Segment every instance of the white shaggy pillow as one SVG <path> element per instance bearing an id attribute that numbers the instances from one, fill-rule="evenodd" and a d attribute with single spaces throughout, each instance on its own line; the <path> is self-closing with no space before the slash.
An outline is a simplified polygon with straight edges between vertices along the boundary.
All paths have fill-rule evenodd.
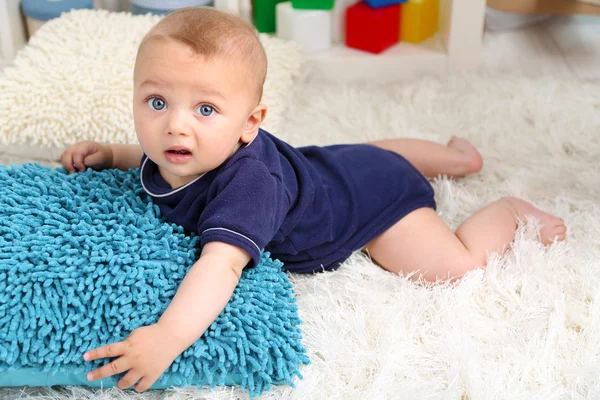
<path id="1" fill-rule="evenodd" d="M 45 24 L 17 56 L 13 66 L 0 71 L 0 152 L 30 158 L 57 159 L 65 147 L 78 141 L 91 139 L 102 142 L 136 143 L 132 113 L 133 66 L 138 46 L 146 32 L 159 21 L 160 17 L 151 15 L 135 16 L 128 13 L 113 13 L 103 10 L 78 10 L 66 14 Z M 269 64 L 263 99 L 270 109 L 262 127 L 275 132 L 280 128 L 284 113 L 290 101 L 291 86 L 301 67 L 302 53 L 297 45 L 261 34 L 261 39 L 267 54 Z"/>

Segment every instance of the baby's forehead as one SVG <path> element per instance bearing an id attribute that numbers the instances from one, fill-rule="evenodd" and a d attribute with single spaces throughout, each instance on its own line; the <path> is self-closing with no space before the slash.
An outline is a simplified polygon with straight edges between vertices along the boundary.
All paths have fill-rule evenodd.
<path id="1" fill-rule="evenodd" d="M 138 67 L 152 67 L 155 61 L 159 62 L 162 66 L 172 67 L 174 70 L 182 65 L 188 65 L 197 66 L 198 75 L 202 73 L 202 66 L 208 64 L 214 64 L 219 66 L 218 71 L 223 74 L 229 74 L 231 78 L 244 77 L 244 79 L 251 79 L 252 71 L 250 64 L 241 52 L 237 51 L 225 52 L 209 55 L 201 54 L 197 53 L 187 46 L 172 40 L 164 40 L 160 38 L 151 39 L 144 45 L 145 49 L 139 51 L 136 63 Z M 195 74 L 191 75 L 177 76 L 178 80 L 194 80 Z M 168 49 L 173 49 L 173 45 L 177 53 L 182 55 L 172 56 Z M 152 74 L 154 68 L 143 68 L 145 74 Z M 140 68 L 135 68 L 134 75 Z"/>
<path id="2" fill-rule="evenodd" d="M 169 57 L 162 57 L 166 52 L 167 47 L 172 46 L 185 53 L 185 57 L 192 63 L 216 62 L 227 67 L 219 71 L 223 74 L 227 74 L 228 78 L 250 88 L 253 93 L 257 92 L 260 101 L 267 67 L 260 65 L 262 60 L 251 57 L 245 52 L 234 46 L 224 47 L 210 55 L 199 53 L 192 46 L 160 33 L 155 33 L 146 37 L 140 46 L 134 72 L 134 80 L 139 81 L 139 70 L 141 66 L 152 66 L 152 59 L 160 59 L 163 66 L 172 62 L 174 69 L 178 66 L 178 61 L 169 59 Z M 143 68 L 146 80 L 148 74 L 152 74 L 152 68 Z M 188 76 L 188 80 L 192 82 L 196 76 Z M 186 77 L 178 76 L 179 81 Z M 203 72 L 198 68 L 198 74 Z"/>

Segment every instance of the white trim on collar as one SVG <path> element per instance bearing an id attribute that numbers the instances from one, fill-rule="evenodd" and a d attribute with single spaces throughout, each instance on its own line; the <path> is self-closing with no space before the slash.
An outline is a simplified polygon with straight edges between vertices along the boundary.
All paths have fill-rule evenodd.
<path id="1" fill-rule="evenodd" d="M 188 186 L 192 184 L 201 178 L 206 174 L 206 172 L 202 174 L 193 180 L 184 185 L 169 192 L 164 194 L 155 194 L 148 190 L 144 183 L 143 176 L 144 167 L 145 167 L 147 162 L 149 159 L 146 155 L 146 158 L 142 164 L 140 171 L 140 180 L 143 187 L 146 192 L 150 195 L 154 197 L 165 197 L 176 193 L 184 189 Z"/>
<path id="2" fill-rule="evenodd" d="M 184 185 L 169 192 L 164 194 L 157 194 L 150 192 L 144 183 L 143 176 L 144 167 L 149 159 L 146 154 L 146 158 L 142 164 L 140 168 L 140 180 L 143 187 L 146 192 L 150 195 L 154 197 L 165 197 L 176 193 L 184 189 L 190 185 L 194 183 L 203 177 L 208 171 L 202 174 L 193 180 Z M 247 147 L 254 142 L 254 141 L 258 136 L 260 132 L 260 127 L 253 139 L 243 147 Z"/>

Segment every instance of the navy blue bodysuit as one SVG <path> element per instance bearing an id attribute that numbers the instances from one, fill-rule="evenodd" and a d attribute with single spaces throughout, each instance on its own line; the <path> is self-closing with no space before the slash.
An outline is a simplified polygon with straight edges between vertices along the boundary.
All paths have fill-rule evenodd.
<path id="1" fill-rule="evenodd" d="M 434 194 L 431 185 L 406 159 L 395 153 L 367 144 L 338 145 L 321 147 L 313 146 L 295 148 L 261 129 L 255 139 L 242 147 L 220 166 L 181 187 L 174 189 L 161 177 L 157 165 L 144 155 L 141 162 L 141 180 L 144 188 L 167 219 L 184 227 L 186 231 L 199 233 L 201 246 L 211 241 L 221 241 L 241 248 L 251 255 L 250 268 L 258 263 L 261 250 L 269 251 L 272 257 L 283 261 L 285 269 L 292 272 L 309 273 L 335 269 L 355 251 L 359 250 L 410 212 L 423 207 L 435 208 Z"/>

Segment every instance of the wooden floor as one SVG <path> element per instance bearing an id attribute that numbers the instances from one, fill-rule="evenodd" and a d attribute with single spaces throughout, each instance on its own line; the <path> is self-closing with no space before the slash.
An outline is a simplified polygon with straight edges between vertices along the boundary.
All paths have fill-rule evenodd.
<path id="1" fill-rule="evenodd" d="M 565 78 L 574 78 L 594 80 L 600 79 L 600 17 L 579 17 L 555 17 L 537 25 L 512 31 L 496 32 L 485 31 L 481 61 L 481 70 L 487 72 L 501 72 L 523 74 L 528 76 L 551 75 L 558 75 Z"/>

